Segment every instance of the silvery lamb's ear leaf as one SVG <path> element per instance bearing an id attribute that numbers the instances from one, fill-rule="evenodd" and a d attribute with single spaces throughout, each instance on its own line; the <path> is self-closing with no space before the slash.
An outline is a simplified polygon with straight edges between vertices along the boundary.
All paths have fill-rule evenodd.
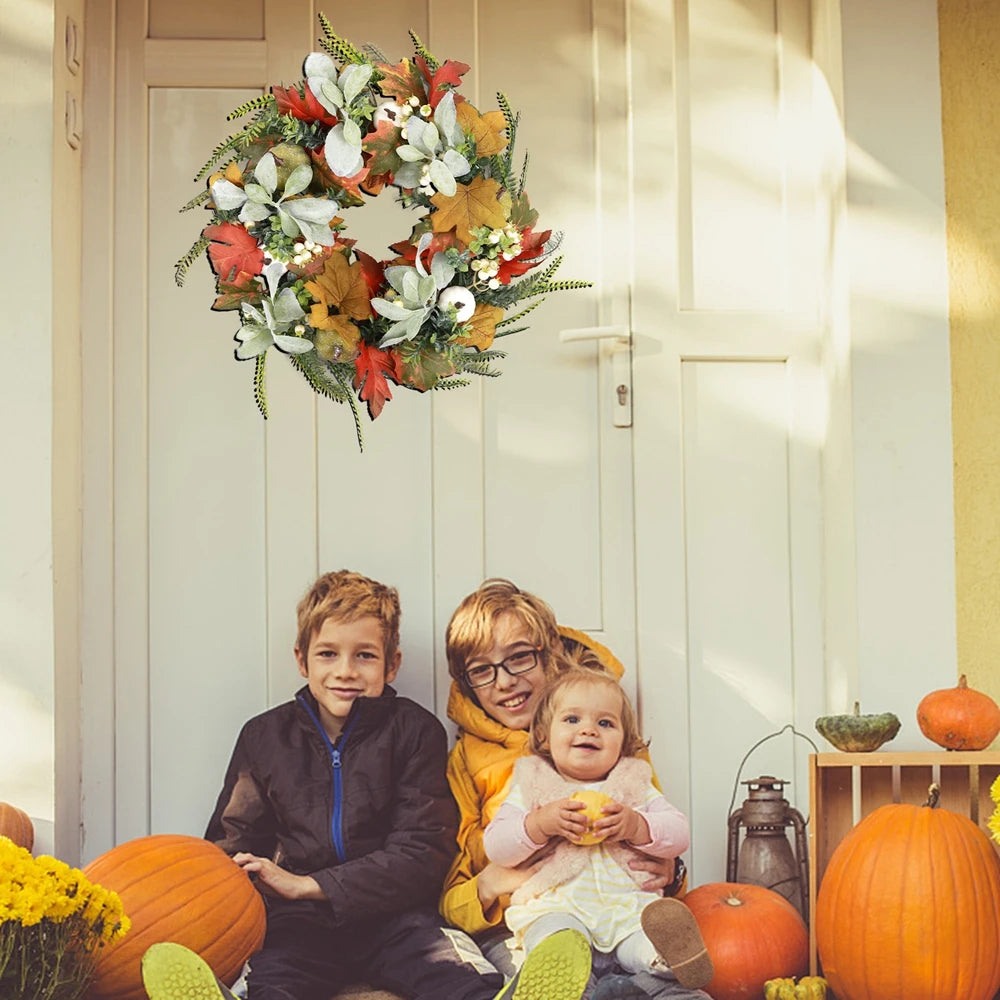
<path id="1" fill-rule="evenodd" d="M 407 334 L 407 339 L 412 339 L 419 334 L 426 315 L 425 311 L 415 312 L 405 323 Z"/>
<path id="2" fill-rule="evenodd" d="M 211 185 L 211 198 L 216 207 L 223 210 L 230 210 L 238 208 L 247 201 L 248 196 L 244 189 L 221 177 Z"/>
<path id="3" fill-rule="evenodd" d="M 335 62 L 328 54 L 321 52 L 312 52 L 306 58 L 304 64 L 304 76 L 311 78 L 315 77 L 336 80 L 337 76 L 337 70 Z"/>
<path id="4" fill-rule="evenodd" d="M 408 328 L 409 318 L 394 323 L 389 329 L 380 341 L 378 345 L 381 350 L 399 343 L 406 339 L 409 339 Z"/>
<path id="5" fill-rule="evenodd" d="M 274 192 L 277 186 L 277 170 L 275 161 L 273 156 L 269 151 L 261 157 L 254 169 L 254 176 L 257 182 L 269 193 Z M 248 195 L 250 186 L 248 184 Z"/>
<path id="6" fill-rule="evenodd" d="M 313 349 L 313 343 L 308 338 L 279 334 L 274 336 L 274 342 L 277 347 L 285 353 L 294 354 L 300 354 L 305 353 Z"/>
<path id="7" fill-rule="evenodd" d="M 342 122 L 330 130 L 325 141 L 324 152 L 328 165 L 334 174 L 341 177 L 351 177 L 360 170 L 363 164 L 360 145 L 353 145 L 344 138 L 344 126 Z"/>
<path id="8" fill-rule="evenodd" d="M 378 313 L 386 318 L 393 320 L 403 320 L 409 317 L 411 310 L 407 308 L 396 300 L 389 300 L 379 297 L 374 297 L 370 300 L 373 309 Z"/>
<path id="9" fill-rule="evenodd" d="M 321 94 L 325 99 L 324 104 L 336 110 L 342 109 L 345 105 L 344 97 L 339 87 L 332 80 L 324 80 L 320 86 Z"/>
<path id="10" fill-rule="evenodd" d="M 404 274 L 402 282 L 402 292 L 404 299 L 408 304 L 413 302 L 418 301 L 418 284 L 419 278 L 416 270 L 408 268 L 406 274 Z"/>
<path id="11" fill-rule="evenodd" d="M 394 173 L 394 184 L 403 189 L 412 189 L 417 188 L 420 184 L 420 179 L 423 161 L 405 163 Z"/>
<path id="12" fill-rule="evenodd" d="M 310 77 L 307 81 L 308 87 L 311 92 L 316 98 L 321 105 L 330 115 L 338 115 L 341 107 L 334 101 L 324 94 L 324 85 L 329 82 L 326 78 L 320 77 Z"/>
<path id="13" fill-rule="evenodd" d="M 464 156 L 453 149 L 447 149 L 442 156 L 441 159 L 455 178 L 463 176 L 471 171 L 471 166 L 468 161 Z"/>
<path id="14" fill-rule="evenodd" d="M 426 250 L 430 245 L 433 239 L 433 232 L 425 232 L 420 237 L 417 244 L 415 258 L 415 269 L 421 277 L 427 276 L 428 272 L 423 262 L 423 256 Z"/>
<path id="15" fill-rule="evenodd" d="M 278 213 L 282 231 L 286 236 L 294 238 L 295 236 L 299 235 L 301 231 L 295 219 L 287 211 L 283 206 L 278 206 Z"/>
<path id="16" fill-rule="evenodd" d="M 338 206 L 334 201 L 323 198 L 301 198 L 282 203 L 282 209 L 297 220 L 328 224 L 338 212 Z"/>
<path id="17" fill-rule="evenodd" d="M 279 292 L 275 298 L 274 307 L 275 320 L 281 324 L 290 324 L 302 318 L 305 314 L 292 289 L 286 287 Z"/>
<path id="18" fill-rule="evenodd" d="M 273 260 L 262 268 L 262 273 L 265 279 L 271 300 L 275 295 L 280 281 L 287 269 L 283 262 L 277 260 Z M 265 300 L 262 304 L 266 312 L 269 312 L 269 303 Z"/>
<path id="19" fill-rule="evenodd" d="M 350 105 L 367 84 L 373 72 L 373 67 L 366 63 L 353 63 L 346 67 L 340 76 L 339 83 L 346 105 Z"/>
<path id="20" fill-rule="evenodd" d="M 457 190 L 457 185 L 454 177 L 449 169 L 442 161 L 436 159 L 430 162 L 429 173 L 430 179 L 436 189 L 442 194 L 449 197 L 454 195 Z"/>
<path id="21" fill-rule="evenodd" d="M 248 199 L 252 202 L 259 204 L 270 204 L 272 200 L 268 191 L 262 186 L 256 183 L 251 182 L 246 185 L 245 192 Z"/>
<path id="22" fill-rule="evenodd" d="M 462 129 L 458 126 L 453 93 L 449 90 L 438 104 L 434 113 L 434 120 L 447 145 L 454 147 L 463 141 Z"/>
<path id="23" fill-rule="evenodd" d="M 437 289 L 442 289 L 449 285 L 455 273 L 455 269 L 448 261 L 446 254 L 439 252 L 434 254 L 431 264 L 431 272 Z"/>
<path id="24" fill-rule="evenodd" d="M 437 287 L 433 276 L 428 276 L 420 278 L 418 285 L 417 294 L 418 299 L 421 303 L 426 304 L 436 295 Z"/>
<path id="25" fill-rule="evenodd" d="M 343 133 L 345 141 L 350 145 L 357 148 L 360 152 L 362 144 L 362 135 L 360 127 L 354 120 L 346 120 L 343 124 Z"/>
<path id="26" fill-rule="evenodd" d="M 308 188 L 312 180 L 313 174 L 313 168 L 307 164 L 301 164 L 295 167 L 286 180 L 284 187 L 284 197 L 289 197 L 300 193 Z"/>
<path id="27" fill-rule="evenodd" d="M 422 161 L 426 159 L 426 154 L 413 145 L 405 144 L 396 148 L 395 152 L 402 161 L 412 163 Z"/>
<path id="28" fill-rule="evenodd" d="M 414 269 L 407 265 L 386 266 L 384 273 L 386 279 L 397 293 L 403 294 L 403 281 L 407 273 L 412 273 Z"/>
<path id="29" fill-rule="evenodd" d="M 324 246 L 333 246 L 336 241 L 336 233 L 323 223 L 307 221 L 308 220 L 296 219 L 297 223 L 303 236 L 315 243 Z"/>
<path id="30" fill-rule="evenodd" d="M 236 339 L 240 341 L 235 352 L 237 359 L 242 360 L 247 360 L 265 352 L 273 344 L 273 338 L 267 327 L 244 326 L 236 333 Z"/>
<path id="31" fill-rule="evenodd" d="M 239 220 L 245 224 L 262 221 L 268 218 L 272 213 L 271 203 L 263 204 L 251 201 L 247 201 L 243 206 L 239 214 Z"/>
<path id="32" fill-rule="evenodd" d="M 244 301 L 241 306 L 243 312 L 250 320 L 250 325 L 259 325 L 266 328 L 266 318 L 261 310 L 252 304 Z"/>

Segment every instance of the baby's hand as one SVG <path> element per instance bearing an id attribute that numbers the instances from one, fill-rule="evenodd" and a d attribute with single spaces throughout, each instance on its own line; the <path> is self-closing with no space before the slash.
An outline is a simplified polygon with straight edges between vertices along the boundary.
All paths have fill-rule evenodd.
<path id="1" fill-rule="evenodd" d="M 649 844 L 651 837 L 649 827 L 644 817 L 630 807 L 618 802 L 611 802 L 602 808 L 603 816 L 594 823 L 594 833 L 609 842 L 624 841 L 634 845 Z"/>
<path id="2" fill-rule="evenodd" d="M 585 803 L 568 798 L 564 798 L 536 808 L 529 813 L 525 822 L 526 832 L 534 843 L 545 843 L 553 837 L 559 836 L 571 841 L 577 841 L 587 830 L 587 820 L 581 811 L 585 809 Z"/>
<path id="3" fill-rule="evenodd" d="M 258 887 L 265 893 L 290 899 L 323 898 L 323 893 L 315 879 L 307 875 L 296 875 L 282 868 L 269 859 L 242 852 L 234 855 L 233 859 L 245 872 L 256 874 Z"/>

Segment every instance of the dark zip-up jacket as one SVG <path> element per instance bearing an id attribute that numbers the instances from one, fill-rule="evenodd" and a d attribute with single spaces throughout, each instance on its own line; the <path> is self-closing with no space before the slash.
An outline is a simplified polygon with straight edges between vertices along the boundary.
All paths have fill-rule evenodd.
<path id="1" fill-rule="evenodd" d="M 435 902 L 456 847 L 457 811 L 446 780 L 447 740 L 443 726 L 431 713 L 387 686 L 379 698 L 359 698 L 352 707 L 339 737 L 332 745 L 320 724 L 318 707 L 307 686 L 294 699 L 248 720 L 239 734 L 215 810 L 205 836 L 231 855 L 243 851 L 270 858 L 290 872 L 314 876 L 330 905 L 318 907 L 318 915 L 335 926 Z"/>

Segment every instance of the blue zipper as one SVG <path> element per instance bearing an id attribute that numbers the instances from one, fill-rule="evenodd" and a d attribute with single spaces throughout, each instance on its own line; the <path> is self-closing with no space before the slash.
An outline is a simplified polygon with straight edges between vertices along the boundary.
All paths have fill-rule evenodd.
<path id="1" fill-rule="evenodd" d="M 342 863 L 347 860 L 344 848 L 342 828 L 342 755 L 338 747 L 344 743 L 358 716 L 349 720 L 348 724 L 338 737 L 336 745 L 332 744 L 319 719 L 304 698 L 299 694 L 298 699 L 309 715 L 321 736 L 330 756 L 332 771 L 333 797 L 333 807 L 331 815 L 331 837 L 338 860 Z"/>

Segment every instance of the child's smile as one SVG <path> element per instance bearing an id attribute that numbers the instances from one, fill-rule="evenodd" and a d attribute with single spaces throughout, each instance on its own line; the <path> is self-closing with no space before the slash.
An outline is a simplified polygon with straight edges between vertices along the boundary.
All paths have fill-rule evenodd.
<path id="1" fill-rule="evenodd" d="M 485 712 L 495 720 L 511 729 L 524 730 L 529 728 L 533 712 L 545 686 L 544 672 L 540 664 L 526 672 L 513 675 L 501 668 L 497 670 L 496 677 L 492 684 L 474 689 L 474 695 Z M 497 664 L 519 652 L 537 648 L 529 631 L 517 617 L 511 614 L 503 614 L 495 623 L 493 646 L 469 661 L 467 670 L 481 664 Z"/>

